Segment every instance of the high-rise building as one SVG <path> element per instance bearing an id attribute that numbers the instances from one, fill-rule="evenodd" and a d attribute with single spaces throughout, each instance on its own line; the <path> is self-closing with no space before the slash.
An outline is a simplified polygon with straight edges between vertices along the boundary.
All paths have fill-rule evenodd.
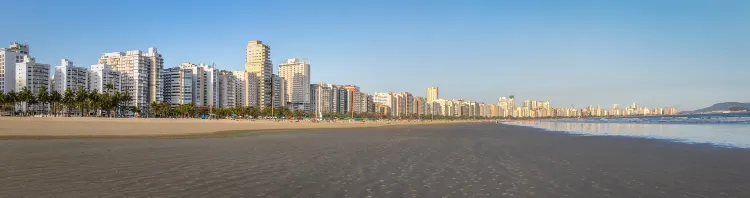
<path id="1" fill-rule="evenodd" d="M 164 101 L 169 103 L 170 105 L 175 106 L 183 104 L 189 104 L 193 102 L 194 97 L 193 93 L 194 89 L 193 69 L 184 67 L 175 67 L 173 68 L 164 69 L 161 73 L 162 77 L 163 89 L 164 87 L 163 93 Z"/>
<path id="2" fill-rule="evenodd" d="M 257 40 L 249 41 L 246 50 L 246 56 L 245 71 L 255 74 L 258 78 L 258 101 L 261 107 L 264 108 L 271 103 L 271 99 L 273 80 L 272 76 L 273 72 L 273 66 L 270 58 L 271 52 L 270 47 Z"/>
<path id="3" fill-rule="evenodd" d="M 358 97 L 360 101 L 358 103 L 358 107 L 357 105 L 358 111 L 356 112 L 368 112 L 368 94 L 363 92 L 359 92 L 359 95 L 361 96 Z"/>
<path id="4" fill-rule="evenodd" d="M 399 92 L 393 94 L 394 102 L 394 106 L 392 109 L 394 113 L 394 116 L 408 116 L 415 113 L 416 111 L 414 104 L 414 98 L 412 94 L 408 92 Z"/>
<path id="5" fill-rule="evenodd" d="M 121 90 L 121 73 L 112 69 L 111 65 L 101 64 L 96 65 L 92 65 L 89 71 L 88 76 L 88 86 L 89 90 L 98 90 L 98 92 L 103 93 L 109 91 L 110 95 Z M 112 84 L 112 89 L 108 90 L 107 85 Z"/>
<path id="6" fill-rule="evenodd" d="M 232 72 L 223 70 L 218 72 L 218 91 L 219 107 L 224 108 L 231 108 L 236 106 L 237 104 L 236 98 L 237 94 L 236 92 L 238 83 L 237 79 Z"/>
<path id="7" fill-rule="evenodd" d="M 16 64 L 19 63 L 26 62 L 25 58 L 27 57 L 30 58 L 29 53 L 29 46 L 27 45 L 14 42 L 7 48 L 0 48 L 0 90 L 6 92 L 16 89 L 15 81 L 16 83 Z"/>
<path id="8" fill-rule="evenodd" d="M 184 69 L 189 70 L 192 75 L 193 84 L 193 95 L 192 102 L 197 106 L 209 106 L 218 107 L 219 105 L 218 93 L 219 89 L 218 78 L 218 69 L 217 69 L 210 65 L 200 64 L 186 63 L 182 63 L 179 67 Z"/>
<path id="9" fill-rule="evenodd" d="M 426 102 L 425 98 L 417 96 L 418 97 L 414 97 L 414 110 L 415 108 L 414 114 L 421 115 L 425 115 L 425 102 Z"/>
<path id="10" fill-rule="evenodd" d="M 272 101 L 273 107 L 281 107 L 285 106 L 286 101 L 285 96 L 286 90 L 285 79 L 275 74 L 272 74 L 272 80 L 273 83 L 271 95 L 272 95 Z"/>
<path id="11" fill-rule="evenodd" d="M 40 87 L 49 88 L 50 64 L 44 64 L 36 63 L 35 58 L 28 55 L 23 55 L 22 62 L 16 64 L 15 68 L 16 70 L 16 75 L 15 90 L 18 91 L 25 87 L 31 90 L 32 93 L 37 94 Z"/>
<path id="12" fill-rule="evenodd" d="M 329 84 L 320 83 L 318 84 L 312 84 L 310 90 L 310 96 L 311 112 L 315 113 L 316 116 L 321 116 L 332 111 L 333 107 L 331 106 L 333 103 L 332 98 L 333 94 L 331 91 L 333 86 Z"/>
<path id="13" fill-rule="evenodd" d="M 37 95 L 39 92 L 41 87 L 47 88 L 49 87 L 50 65 L 37 63 L 34 58 L 28 55 L 23 55 L 22 62 L 16 64 L 15 68 L 16 70 L 16 75 L 15 89 L 17 92 L 25 88 L 29 89 L 33 95 Z M 45 107 L 40 104 L 34 104 L 34 105 L 22 105 L 20 110 L 25 112 L 30 111 L 40 111 Z M 26 109 L 27 106 L 31 109 Z"/>
<path id="14" fill-rule="evenodd" d="M 132 95 L 134 99 L 127 105 L 139 108 L 145 113 L 147 105 L 151 102 L 159 102 L 163 100 L 163 91 L 160 72 L 163 70 L 163 60 L 162 55 L 158 53 L 156 48 L 148 48 L 147 53 L 143 53 L 139 50 L 133 50 L 125 52 L 115 52 L 103 54 L 98 61 L 98 64 L 106 64 L 111 65 L 113 70 L 121 72 L 122 89 Z"/>
<path id="15" fill-rule="evenodd" d="M 427 102 L 429 102 L 433 101 L 437 99 L 439 99 L 439 92 L 438 87 L 434 86 L 432 86 L 427 88 Z"/>
<path id="16" fill-rule="evenodd" d="M 233 74 L 237 80 L 236 102 L 238 106 L 251 107 L 259 107 L 258 98 L 258 82 L 259 80 L 256 74 L 245 71 L 232 71 Z"/>
<path id="17" fill-rule="evenodd" d="M 346 90 L 347 90 L 347 98 L 346 100 L 348 101 L 347 106 L 347 112 L 352 112 L 350 111 L 357 112 L 361 112 L 359 107 L 361 106 L 360 92 L 360 88 L 358 86 L 352 85 L 343 85 L 342 88 Z"/>
<path id="18" fill-rule="evenodd" d="M 297 58 L 289 59 L 279 64 L 279 76 L 286 80 L 286 103 L 290 104 L 289 108 L 292 110 L 303 110 L 309 112 L 310 110 L 310 67 L 309 60 Z"/>
<path id="19" fill-rule="evenodd" d="M 67 89 L 69 89 L 74 92 L 81 88 L 88 90 L 88 77 L 89 73 L 87 68 L 74 66 L 72 62 L 66 59 L 62 59 L 60 66 L 55 67 L 54 85 L 54 89 L 61 94 L 65 93 Z"/>
<path id="20" fill-rule="evenodd" d="M 332 112 L 341 113 L 343 114 L 349 112 L 348 109 L 349 104 L 352 103 L 347 99 L 349 99 L 348 94 L 349 91 L 342 86 L 340 85 L 332 85 L 331 91 L 332 95 L 331 97 L 332 103 Z"/>

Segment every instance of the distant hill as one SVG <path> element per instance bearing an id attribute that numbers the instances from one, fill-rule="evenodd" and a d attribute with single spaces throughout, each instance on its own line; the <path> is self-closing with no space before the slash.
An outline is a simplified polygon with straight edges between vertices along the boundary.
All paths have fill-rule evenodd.
<path id="1" fill-rule="evenodd" d="M 732 107 L 728 110 L 733 111 L 750 111 L 750 108 L 738 107 Z"/>
<path id="2" fill-rule="evenodd" d="M 750 109 L 750 103 L 729 102 L 726 102 L 722 103 L 718 103 L 706 108 L 700 109 L 694 111 L 686 112 L 682 112 L 685 113 L 700 113 L 704 112 L 721 111 L 729 111 L 731 107 L 732 108 L 738 109 L 739 108 Z"/>

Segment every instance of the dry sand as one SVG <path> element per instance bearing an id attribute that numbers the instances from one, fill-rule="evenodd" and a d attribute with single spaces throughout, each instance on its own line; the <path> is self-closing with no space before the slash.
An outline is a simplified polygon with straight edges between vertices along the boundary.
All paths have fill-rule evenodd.
<path id="1" fill-rule="evenodd" d="M 378 122 L 350 122 L 346 121 L 313 123 L 306 121 L 295 122 L 287 121 L 257 120 L 253 121 L 245 120 L 219 120 L 150 118 L 146 119 L 140 118 L 92 118 L 58 117 L 0 117 L 0 138 L 19 137 L 106 137 L 171 136 L 207 134 L 216 132 L 297 129 L 346 128 L 379 127 L 384 126 L 407 125 L 434 123 L 446 123 L 445 121 L 425 122 L 389 122 L 382 121 Z"/>

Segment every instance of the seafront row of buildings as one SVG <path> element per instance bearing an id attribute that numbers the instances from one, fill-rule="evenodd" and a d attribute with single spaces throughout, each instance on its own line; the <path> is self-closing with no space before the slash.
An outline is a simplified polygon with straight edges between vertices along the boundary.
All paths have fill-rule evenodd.
<path id="1" fill-rule="evenodd" d="M 146 52 L 137 50 L 103 53 L 95 64 L 87 67 L 76 66 L 71 60 L 62 59 L 59 65 L 53 68 L 48 64 L 37 63 L 31 55 L 29 46 L 15 42 L 7 48 L 0 48 L 0 91 L 18 91 L 27 86 L 35 95 L 43 86 L 63 94 L 67 89 L 76 90 L 82 88 L 90 91 L 128 91 L 134 98 L 125 105 L 139 108 L 143 112 L 148 111 L 148 105 L 153 102 L 166 102 L 173 106 L 188 104 L 218 108 L 247 107 L 286 107 L 292 110 L 300 110 L 320 116 L 332 113 L 346 114 L 351 113 L 371 113 L 398 118 L 431 115 L 450 117 L 507 117 L 530 118 L 557 117 L 603 116 L 653 115 L 676 114 L 676 108 L 651 109 L 634 105 L 619 110 L 616 104 L 610 111 L 591 106 L 582 109 L 568 108 L 552 108 L 549 102 L 526 100 L 518 107 L 513 96 L 500 98 L 497 105 L 459 99 L 440 99 L 438 87 L 427 87 L 425 98 L 408 92 L 377 92 L 369 94 L 361 90 L 359 86 L 348 84 L 311 83 L 310 60 L 303 58 L 287 59 L 278 64 L 278 73 L 274 72 L 270 46 L 257 40 L 247 42 L 244 70 L 233 71 L 219 69 L 214 65 L 190 63 L 181 63 L 172 67 L 165 67 L 163 58 L 156 48 L 148 48 Z M 108 83 L 114 86 L 113 90 L 107 88 Z"/>

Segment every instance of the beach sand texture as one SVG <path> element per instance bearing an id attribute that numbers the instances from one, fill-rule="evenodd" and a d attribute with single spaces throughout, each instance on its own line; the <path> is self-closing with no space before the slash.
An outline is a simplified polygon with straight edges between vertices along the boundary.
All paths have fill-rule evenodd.
<path id="1" fill-rule="evenodd" d="M 313 123 L 308 121 L 302 121 L 298 122 L 288 121 L 257 120 L 253 121 L 245 120 L 217 120 L 154 118 L 98 118 L 64 117 L 0 117 L 0 137 L 41 137 L 90 136 L 94 137 L 109 136 L 169 136 L 190 135 L 228 131 L 245 131 L 297 129 L 344 128 L 354 128 L 422 124 L 427 123 L 409 122 L 388 122 L 384 121 L 374 122 L 351 122 L 345 121 Z M 443 121 L 436 121 L 435 123 L 446 123 Z"/>

